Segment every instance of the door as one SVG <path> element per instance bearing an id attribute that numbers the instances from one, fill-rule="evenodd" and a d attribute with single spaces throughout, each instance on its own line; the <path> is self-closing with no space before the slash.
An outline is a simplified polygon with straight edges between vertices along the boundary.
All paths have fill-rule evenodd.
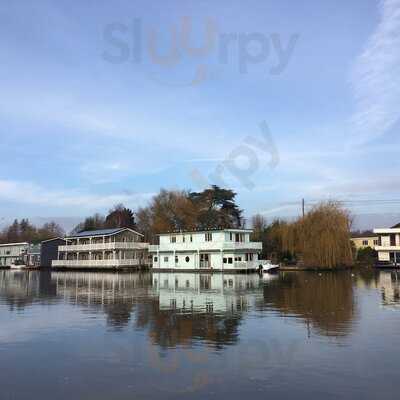
<path id="1" fill-rule="evenodd" d="M 210 266 L 209 259 L 210 261 L 210 255 L 205 253 L 201 253 L 200 256 L 200 268 L 209 268 Z"/>

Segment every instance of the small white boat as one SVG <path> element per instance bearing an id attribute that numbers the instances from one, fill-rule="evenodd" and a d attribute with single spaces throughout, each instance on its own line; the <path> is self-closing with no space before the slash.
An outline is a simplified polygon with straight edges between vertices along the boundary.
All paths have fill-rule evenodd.
<path id="1" fill-rule="evenodd" d="M 279 264 L 274 264 L 270 261 L 272 260 L 260 260 L 259 263 L 259 271 L 266 272 L 272 272 L 277 270 L 281 267 L 280 266 Z"/>

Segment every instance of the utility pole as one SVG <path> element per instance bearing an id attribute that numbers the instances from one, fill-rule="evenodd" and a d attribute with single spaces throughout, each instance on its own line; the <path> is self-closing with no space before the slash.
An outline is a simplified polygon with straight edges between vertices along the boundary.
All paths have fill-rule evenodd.
<path id="1" fill-rule="evenodd" d="M 302 215 L 304 219 L 305 213 L 305 201 L 303 197 L 302 202 Z"/>

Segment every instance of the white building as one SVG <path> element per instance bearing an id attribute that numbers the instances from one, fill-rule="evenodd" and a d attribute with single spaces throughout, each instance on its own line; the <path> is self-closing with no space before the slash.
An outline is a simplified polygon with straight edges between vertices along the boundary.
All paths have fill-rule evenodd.
<path id="1" fill-rule="evenodd" d="M 152 255 L 152 263 L 153 269 L 168 270 L 178 270 L 182 271 L 187 270 L 191 271 L 195 270 L 240 271 L 254 270 L 258 268 L 258 261 L 262 248 L 262 242 L 251 242 L 250 239 L 251 230 L 241 229 L 226 229 L 222 230 L 193 231 L 169 233 L 159 235 L 159 246 L 150 246 L 149 250 Z"/>
<path id="2" fill-rule="evenodd" d="M 52 267 L 63 268 L 76 268 L 80 269 L 91 268 L 111 268 L 133 268 L 148 265 L 148 248 L 149 244 L 143 242 L 143 235 L 129 228 L 116 228 L 91 231 L 85 231 L 66 238 L 67 244 L 58 247 L 58 259 L 52 261 Z"/>
<path id="3" fill-rule="evenodd" d="M 19 242 L 21 243 L 16 243 L 0 244 L 0 267 L 8 267 L 17 260 L 22 260 L 24 255 L 29 250 L 29 244 L 26 242 Z"/>
<path id="4" fill-rule="evenodd" d="M 375 249 L 378 253 L 378 261 L 387 263 L 395 265 L 400 264 L 400 224 L 390 228 L 384 228 L 374 229 L 374 233 L 378 235 L 378 245 L 375 246 Z"/>

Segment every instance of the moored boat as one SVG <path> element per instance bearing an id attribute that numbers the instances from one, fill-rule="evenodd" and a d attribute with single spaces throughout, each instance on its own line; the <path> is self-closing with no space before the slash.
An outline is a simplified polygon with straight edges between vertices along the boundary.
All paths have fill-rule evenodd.
<path id="1" fill-rule="evenodd" d="M 262 272 L 272 272 L 277 271 L 280 267 L 280 265 L 278 264 L 274 264 L 270 261 L 272 260 L 260 260 L 259 263 L 259 271 Z"/>

